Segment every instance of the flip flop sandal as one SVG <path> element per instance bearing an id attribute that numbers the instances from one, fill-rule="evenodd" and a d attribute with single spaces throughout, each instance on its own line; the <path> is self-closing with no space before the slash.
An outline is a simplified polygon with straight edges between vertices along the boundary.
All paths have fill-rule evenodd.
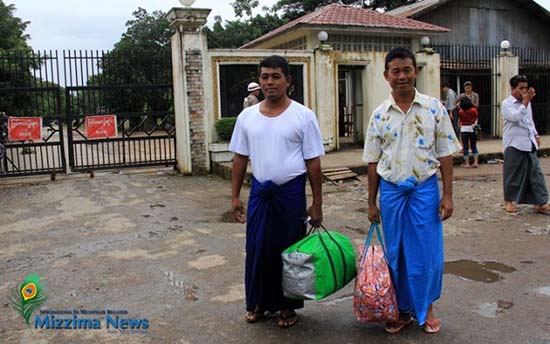
<path id="1" fill-rule="evenodd" d="M 442 324 L 440 320 L 436 319 L 432 321 L 431 322 L 427 320 L 426 321 L 423 329 L 425 333 L 432 334 L 440 332 L 441 326 Z"/>
<path id="2" fill-rule="evenodd" d="M 407 320 L 401 320 L 396 322 L 386 323 L 386 325 L 384 329 L 387 333 L 394 334 L 395 334 L 401 331 L 407 326 L 413 322 L 413 321 L 412 317 Z"/>
<path id="3" fill-rule="evenodd" d="M 298 321 L 298 315 L 295 313 L 284 316 L 280 314 L 278 318 L 277 325 L 281 328 L 288 328 L 294 326 Z"/>
<path id="4" fill-rule="evenodd" d="M 265 311 L 260 309 L 255 309 L 257 310 L 247 312 L 245 319 L 247 323 L 254 323 L 258 322 L 262 319 L 263 319 L 265 315 Z"/>
<path id="5" fill-rule="evenodd" d="M 539 208 L 535 208 L 535 210 L 537 213 L 544 214 L 550 214 L 550 205 L 546 205 Z"/>
<path id="6" fill-rule="evenodd" d="M 507 207 L 505 206 L 503 207 L 506 212 L 510 214 L 514 214 L 518 212 L 518 209 L 515 207 Z"/>

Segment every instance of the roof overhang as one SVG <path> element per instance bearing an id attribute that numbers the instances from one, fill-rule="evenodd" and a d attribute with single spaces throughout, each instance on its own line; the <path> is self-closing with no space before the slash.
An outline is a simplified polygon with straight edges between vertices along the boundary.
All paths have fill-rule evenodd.
<path id="1" fill-rule="evenodd" d="M 396 35 L 408 37 L 416 37 L 428 35 L 429 36 L 437 36 L 449 31 L 449 29 L 442 31 L 415 29 L 400 29 L 396 28 L 374 27 L 353 26 L 347 25 L 316 25 L 301 23 L 281 31 L 274 35 L 264 38 L 257 39 L 245 44 L 237 49 L 248 49 L 253 48 L 261 44 L 300 29 L 304 29 L 312 31 L 336 31 L 369 36 L 380 34 L 386 36 L 394 36 Z"/>

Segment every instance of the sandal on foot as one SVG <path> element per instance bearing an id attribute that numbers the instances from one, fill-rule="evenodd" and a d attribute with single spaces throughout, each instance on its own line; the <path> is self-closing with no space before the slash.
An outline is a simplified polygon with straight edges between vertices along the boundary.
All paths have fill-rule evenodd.
<path id="1" fill-rule="evenodd" d="M 247 323 L 255 323 L 259 321 L 263 318 L 264 318 L 265 312 L 265 311 L 259 308 L 257 308 L 253 311 L 248 311 L 246 315 L 245 319 Z"/>
<path id="2" fill-rule="evenodd" d="M 512 205 L 513 206 L 505 206 L 503 207 L 506 212 L 509 213 L 513 214 L 518 212 L 517 208 L 516 207 Z"/>
<path id="3" fill-rule="evenodd" d="M 405 320 L 401 320 L 394 322 L 387 322 L 386 325 L 384 329 L 387 333 L 394 334 L 395 334 L 401 331 L 407 326 L 413 322 L 413 321 L 412 317 Z"/>
<path id="4" fill-rule="evenodd" d="M 442 324 L 440 320 L 436 319 L 435 319 L 431 321 L 427 320 L 426 321 L 424 325 L 424 332 L 430 334 L 437 333 L 440 331 L 441 327 Z"/>
<path id="5" fill-rule="evenodd" d="M 546 205 L 539 206 L 535 206 L 535 210 L 537 213 L 544 214 L 550 214 L 550 205 L 546 204 Z"/>
<path id="6" fill-rule="evenodd" d="M 293 311 L 291 311 L 293 312 L 283 316 L 282 311 L 278 318 L 277 325 L 281 328 L 288 328 L 293 326 L 297 323 L 298 319 L 298 315 Z"/>

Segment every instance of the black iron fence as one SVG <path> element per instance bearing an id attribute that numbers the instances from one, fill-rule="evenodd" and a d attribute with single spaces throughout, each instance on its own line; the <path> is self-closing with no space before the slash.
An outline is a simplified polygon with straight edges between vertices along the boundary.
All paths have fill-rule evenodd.
<path id="1" fill-rule="evenodd" d="M 176 161 L 171 62 L 170 54 L 165 52 L 156 55 L 124 56 L 115 52 L 79 51 L 21 52 L 0 53 L 0 150 L 0 177 L 65 172 L 69 170 L 76 171 L 158 165 L 175 165 Z M 7 117 L 41 117 L 43 122 L 42 139 L 38 141 L 10 141 L 8 137 Z M 88 137 L 84 123 L 87 116 L 114 114 L 117 119 L 118 135 L 95 139 Z"/>
<path id="2" fill-rule="evenodd" d="M 59 60 L 56 52 L 8 51 L 0 55 L 0 151 L 0 177 L 45 174 L 52 174 L 66 172 L 66 167 L 63 128 L 64 118 L 62 111 L 63 95 L 59 85 Z M 43 127 L 38 140 L 9 142 L 8 131 L 8 117 L 37 116 L 42 118 Z"/>
<path id="3" fill-rule="evenodd" d="M 432 46 L 440 55 L 441 61 L 441 82 L 448 82 L 457 93 L 463 92 L 463 83 L 471 80 L 473 87 L 473 91 L 478 93 L 480 97 L 479 112 L 479 120 L 484 136 L 488 137 L 492 136 L 496 111 L 500 111 L 498 104 L 503 99 L 498 99 L 496 76 L 500 74 L 498 67 L 494 62 L 501 51 L 499 46 L 485 46 L 443 44 Z M 537 90 L 537 95 L 532 103 L 534 120 L 540 134 L 550 134 L 550 51 L 539 48 L 526 48 L 516 47 L 509 50 L 515 55 L 519 57 L 519 73 L 527 75 L 531 86 Z"/>

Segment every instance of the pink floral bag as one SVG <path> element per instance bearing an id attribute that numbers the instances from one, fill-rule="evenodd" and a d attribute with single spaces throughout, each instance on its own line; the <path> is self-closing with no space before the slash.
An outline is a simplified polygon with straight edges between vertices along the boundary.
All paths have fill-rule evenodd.
<path id="1" fill-rule="evenodd" d="M 397 321 L 399 318 L 399 314 L 395 291 L 386 258 L 386 251 L 384 241 L 377 223 L 375 221 L 370 227 L 364 247 L 362 247 L 362 254 L 358 262 L 358 273 L 356 278 L 353 304 L 354 306 L 354 311 L 358 321 L 367 323 L 372 322 Z M 371 245 L 371 241 L 375 230 L 379 241 L 381 245 Z"/>

